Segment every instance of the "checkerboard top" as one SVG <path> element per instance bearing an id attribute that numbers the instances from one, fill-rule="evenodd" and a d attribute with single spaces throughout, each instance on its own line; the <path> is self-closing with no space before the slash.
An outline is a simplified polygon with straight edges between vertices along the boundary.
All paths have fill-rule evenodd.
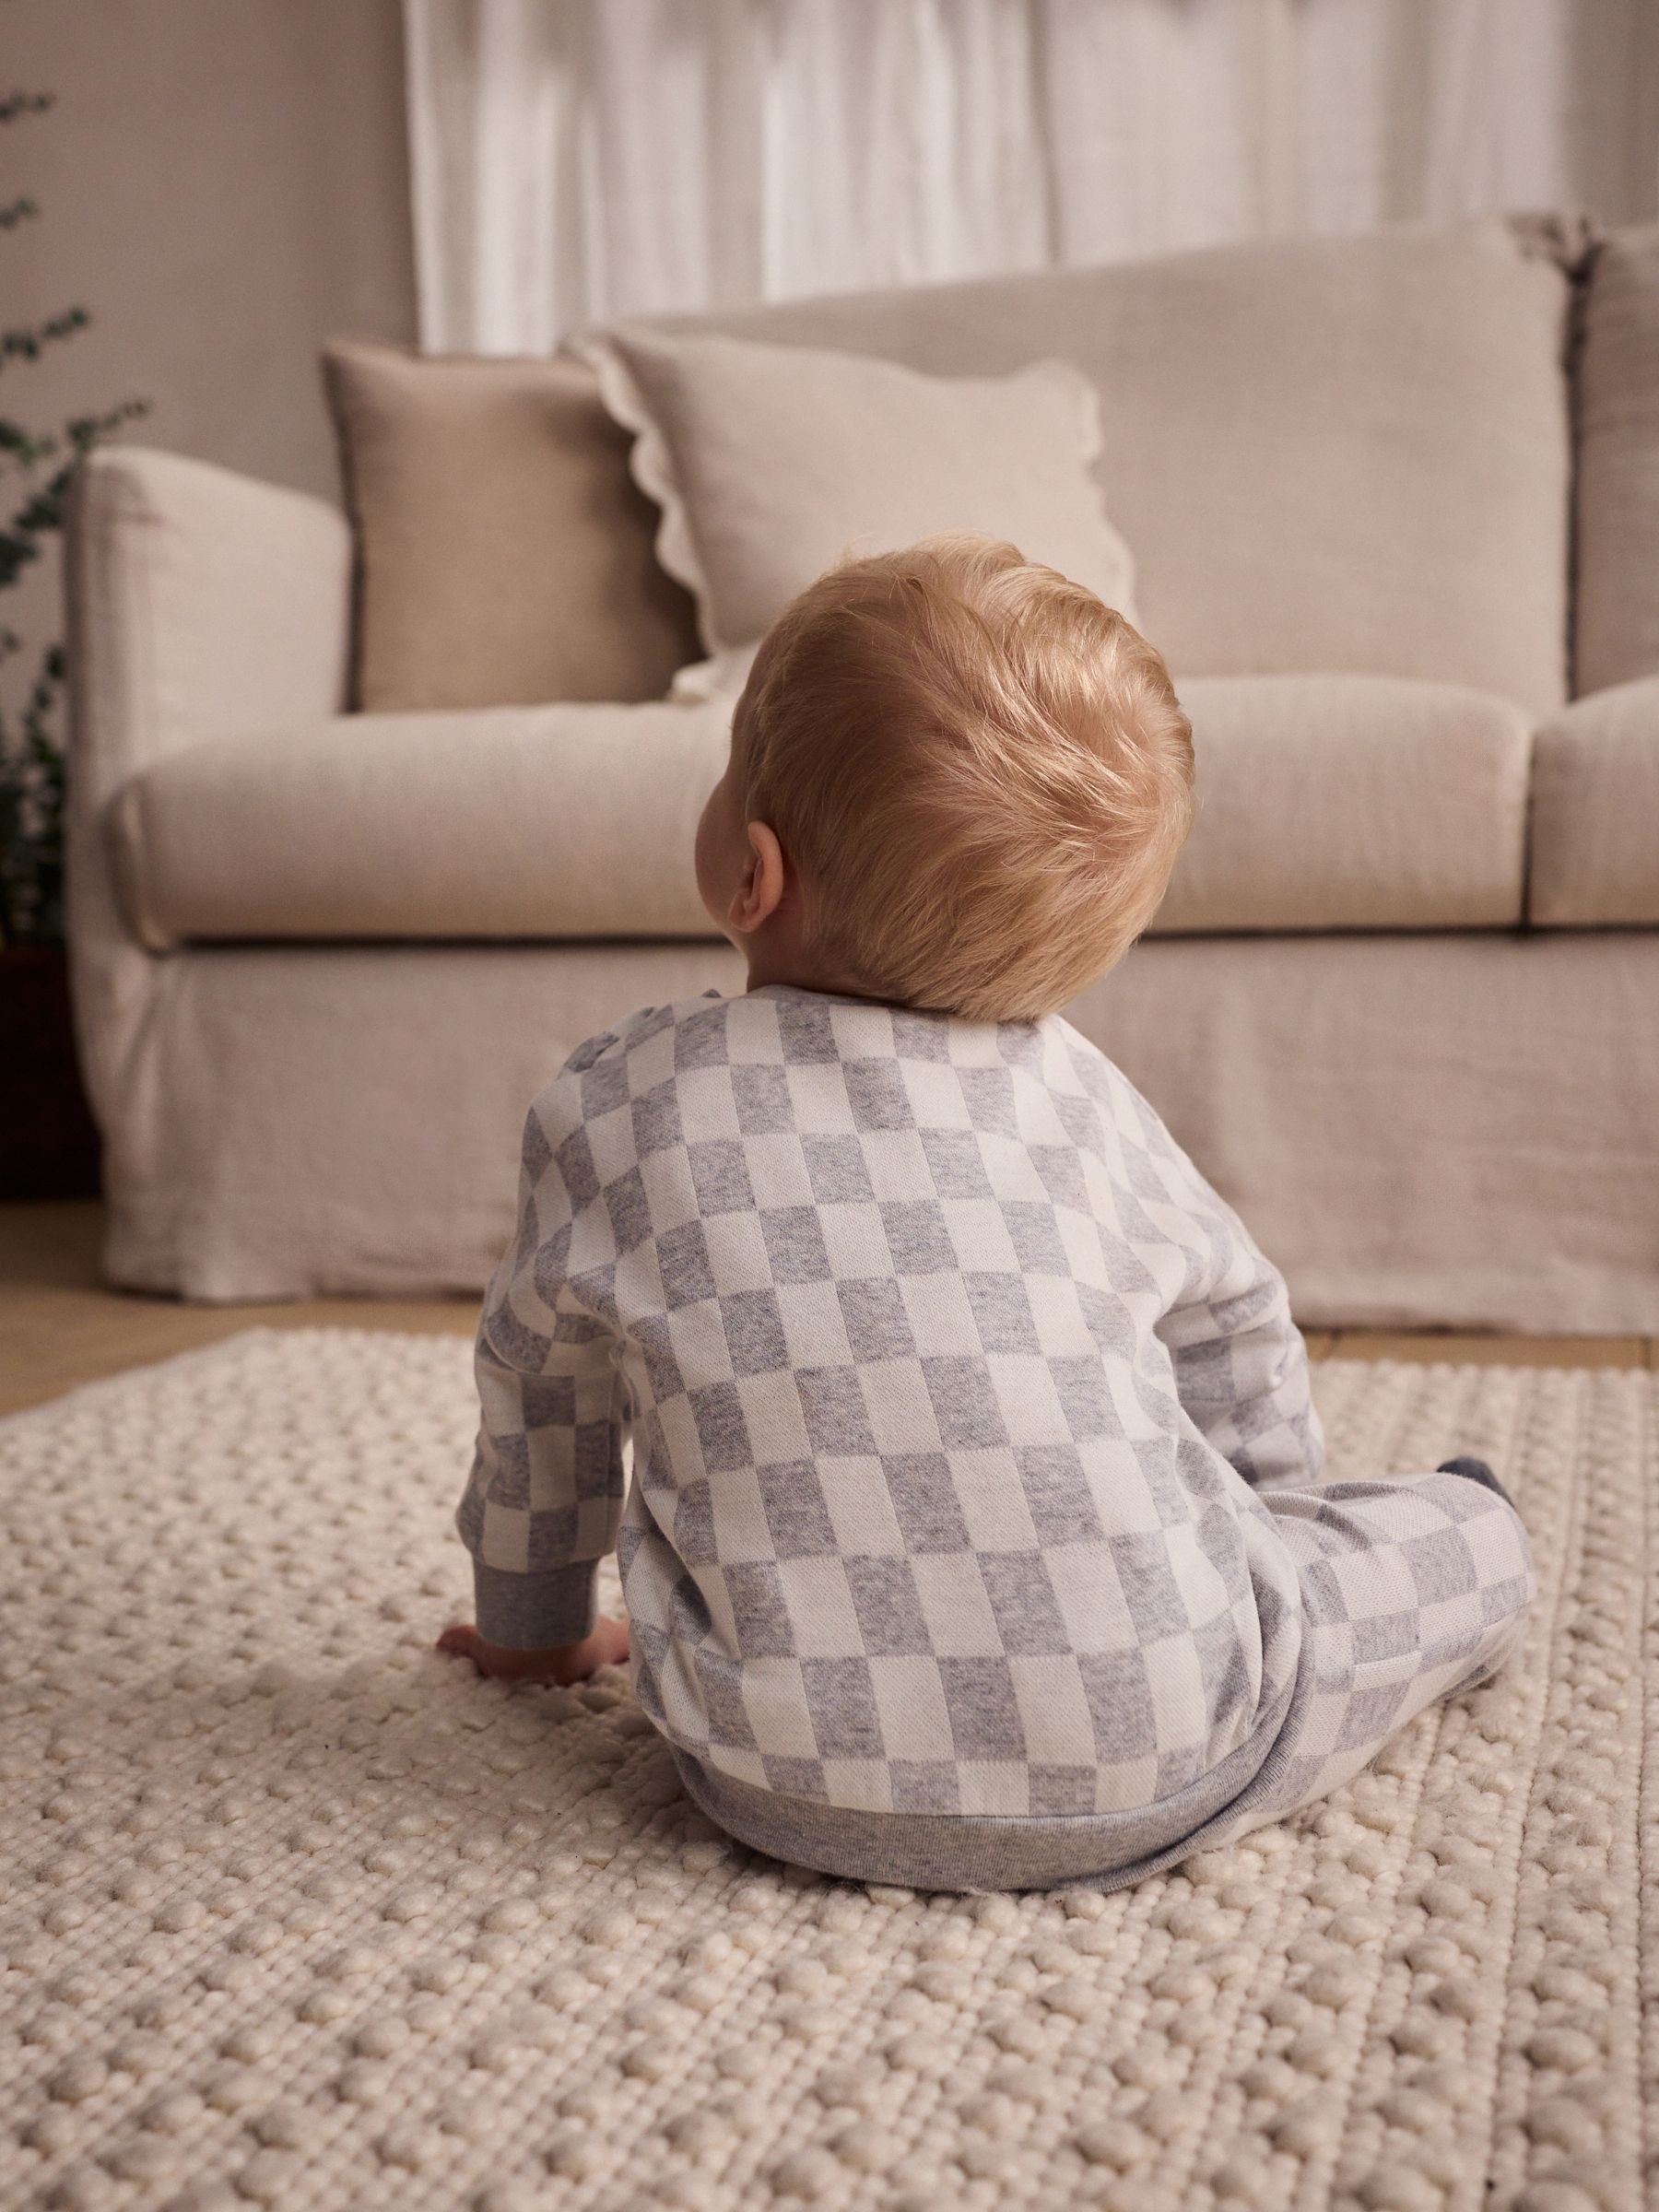
<path id="1" fill-rule="evenodd" d="M 1062 1018 L 989 1025 L 775 985 L 644 1011 L 581 1047 L 531 1110 L 524 1144 L 521 1233 L 492 1282 L 479 1339 L 485 1431 L 459 1526 L 497 1577 L 518 1573 L 557 1611 L 615 1539 L 629 1596 L 641 1700 L 676 1746 L 737 1783 L 866 1809 L 1067 1815 L 1147 1802 L 1185 1786 L 1238 1747 L 1277 1688 L 1241 1524 L 1246 1477 L 1317 1454 L 1317 1428 L 1280 1278 L 1124 1076 Z"/>

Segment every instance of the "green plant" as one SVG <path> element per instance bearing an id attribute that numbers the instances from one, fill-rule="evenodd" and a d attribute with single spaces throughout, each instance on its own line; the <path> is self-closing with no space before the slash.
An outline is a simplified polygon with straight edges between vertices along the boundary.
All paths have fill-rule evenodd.
<path id="1" fill-rule="evenodd" d="M 53 641 L 40 649 L 38 665 L 19 710 L 10 714 L 0 702 L 0 941 L 53 942 L 63 935 L 63 875 L 64 755 L 54 726 L 63 694 L 65 667 L 62 645 Z M 97 442 L 147 410 L 147 402 L 126 401 L 100 414 L 74 416 L 54 431 L 30 431 L 0 404 L 0 470 L 18 504 L 0 529 L 0 591 L 16 584 L 62 527 L 69 486 L 76 464 Z M 0 330 L 0 374 L 6 382 L 41 360 L 45 351 L 87 329 L 91 317 L 76 305 L 36 324 Z M 41 115 L 53 105 L 53 95 L 19 92 L 0 99 L 0 126 Z M 0 233 L 39 218 L 33 199 L 20 196 L 0 206 Z M 0 624 L 0 667 L 29 649 L 14 629 Z"/>

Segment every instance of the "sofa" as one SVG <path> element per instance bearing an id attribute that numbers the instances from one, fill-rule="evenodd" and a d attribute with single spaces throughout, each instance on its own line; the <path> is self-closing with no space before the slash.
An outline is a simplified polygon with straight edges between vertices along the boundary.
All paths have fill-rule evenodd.
<path id="1" fill-rule="evenodd" d="M 1068 1016 L 1118 1061 L 1285 1270 L 1303 1325 L 1435 1325 L 1559 1333 L 1659 1333 L 1659 230 L 1601 233 L 1587 218 L 1543 216 L 1241 246 L 1116 266 L 778 304 L 673 325 L 893 360 L 939 375 L 992 375 L 1054 357 L 1080 367 L 1100 394 L 1100 484 L 1135 559 L 1140 620 L 1167 656 L 1195 730 L 1199 818 L 1153 928 Z M 523 1112 L 577 1042 L 628 1008 L 742 985 L 736 957 L 711 936 L 690 878 L 690 828 L 724 750 L 730 701 L 670 701 L 667 679 L 697 650 L 695 610 L 654 560 L 654 515 L 582 362 L 428 361 L 344 347 L 330 361 L 351 512 L 161 452 L 107 447 L 82 466 L 70 514 L 69 938 L 79 1038 L 107 1160 L 109 1280 L 203 1300 L 477 1292 L 511 1235 Z"/>

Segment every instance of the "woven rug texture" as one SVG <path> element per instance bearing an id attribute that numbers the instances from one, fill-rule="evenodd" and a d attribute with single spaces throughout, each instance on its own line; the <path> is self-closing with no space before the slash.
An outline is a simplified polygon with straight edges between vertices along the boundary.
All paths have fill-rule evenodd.
<path id="1" fill-rule="evenodd" d="M 1315 1371 L 1335 1476 L 1430 1465 L 1457 1450 L 1487 1456 L 1508 1480 L 1532 1533 L 1542 1584 L 1524 1659 L 1492 1683 L 1425 1714 L 1337 1797 L 1126 1891 L 935 1899 L 807 1877 L 728 1844 L 690 1806 L 620 1674 L 567 1692 L 493 1684 L 429 1647 L 443 1624 L 467 1615 L 468 1561 L 450 1526 L 476 1419 L 466 1342 L 340 1330 L 255 1331 L 0 1423 L 0 2206 L 97 2208 L 683 2212 L 949 2212 L 1102 2206 L 1113 2212 L 1630 2212 L 1658 2196 L 1659 1841 L 1641 1678 L 1659 1660 L 1651 1538 L 1657 1377 L 1637 1372 L 1330 1362 Z"/>

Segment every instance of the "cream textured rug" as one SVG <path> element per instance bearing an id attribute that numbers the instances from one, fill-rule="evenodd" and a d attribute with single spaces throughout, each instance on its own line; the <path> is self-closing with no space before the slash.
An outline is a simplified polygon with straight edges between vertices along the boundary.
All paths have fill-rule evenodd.
<path id="1" fill-rule="evenodd" d="M 1631 1373 L 1328 1364 L 1317 1375 L 1335 1471 L 1354 1474 L 1479 1453 L 1508 1477 L 1532 1530 L 1543 1583 L 1525 1662 L 1495 1683 L 1423 1718 L 1339 1798 L 1130 1891 L 948 1900 L 836 1885 L 730 1849 L 691 1809 L 619 1678 L 568 1692 L 502 1688 L 429 1648 L 469 1586 L 451 1523 L 474 1419 L 465 1342 L 338 1331 L 253 1332 L 0 1424 L 0 2204 L 19 2207 L 587 2208 L 880 2207 L 884 2212 L 1358 2206 L 1365 2212 L 1635 2212 L 1654 2184 L 1659 2076 L 1659 1819 L 1644 1767 L 1643 1644 L 1659 1663 L 1648 1522 L 1657 1378 Z"/>

